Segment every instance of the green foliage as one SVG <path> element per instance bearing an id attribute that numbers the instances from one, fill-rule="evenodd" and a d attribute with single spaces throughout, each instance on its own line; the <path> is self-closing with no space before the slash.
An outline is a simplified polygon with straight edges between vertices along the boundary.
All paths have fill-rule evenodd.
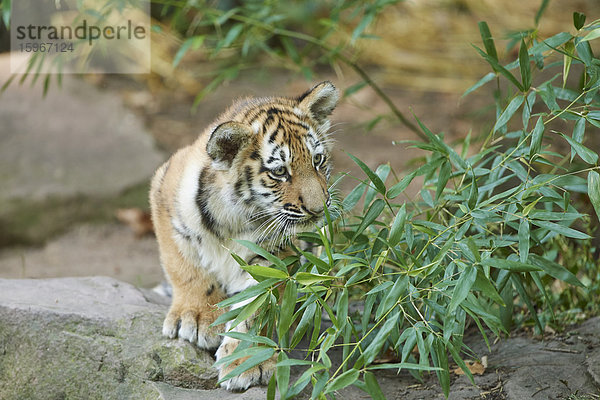
<path id="1" fill-rule="evenodd" d="M 235 78 L 241 70 L 264 64 L 264 54 L 276 61 L 278 65 L 297 71 L 308 79 L 312 79 L 315 66 L 339 62 L 351 62 L 343 52 L 351 50 L 357 40 L 369 37 L 365 32 L 376 16 L 388 5 L 399 2 L 399 0 L 382 0 L 360 1 L 332 0 L 324 1 L 306 0 L 291 2 L 243 0 L 235 3 L 235 7 L 204 1 L 188 2 L 183 5 L 177 1 L 167 0 L 163 2 L 155 2 L 155 8 L 159 8 L 163 19 L 170 19 L 174 28 L 186 38 L 173 60 L 177 66 L 187 51 L 201 49 L 212 59 L 219 63 L 211 82 L 196 98 L 196 104 L 215 87 L 221 83 Z M 350 33 L 347 27 L 353 27 Z"/>
<path id="2" fill-rule="evenodd" d="M 555 309 L 561 318 L 572 307 L 593 312 L 600 296 L 598 265 L 592 257 L 591 220 L 572 199 L 576 193 L 588 197 L 596 213 L 600 208 L 598 154 L 585 146 L 585 134 L 600 126 L 600 62 L 592 53 L 587 38 L 598 29 L 598 22 L 583 26 L 584 16 L 575 15 L 577 34 L 562 33 L 547 39 L 539 38 L 535 30 L 522 32 L 517 60 L 504 66 L 498 61 L 489 27 L 480 24 L 485 51 L 477 49 L 494 70 L 474 86 L 478 87 L 495 79 L 506 93 L 495 93 L 496 121 L 475 150 L 467 137 L 460 153 L 416 119 L 426 140 L 411 143 L 429 154 L 424 164 L 397 182 L 387 182 L 390 170 L 386 164 L 374 171 L 354 156 L 350 156 L 366 175 L 342 203 L 348 212 L 362 200 L 363 212 L 356 216 L 334 218 L 327 213 L 326 228 L 299 237 L 320 247 L 320 254 L 312 255 L 295 248 L 296 255 L 269 268 L 241 265 L 260 281 L 261 290 L 252 287 L 221 304 L 225 306 L 258 295 L 254 301 L 223 320 L 254 314 L 254 324 L 250 333 L 235 335 L 244 342 L 231 358 L 249 356 L 247 368 L 278 350 L 277 371 L 268 391 L 272 399 L 277 387 L 283 399 L 293 397 L 311 383 L 313 398 L 332 398 L 335 391 L 354 384 L 374 398 L 384 398 L 372 370 L 380 369 L 407 370 L 418 379 L 427 371 L 435 371 L 446 397 L 450 387 L 448 356 L 473 379 L 462 358 L 470 353 L 462 341 L 467 322 L 473 321 L 487 342 L 489 333 L 499 336 L 517 324 L 533 325 L 540 334 L 548 323 L 556 322 Z M 395 200 L 416 179 L 422 179 L 419 201 L 405 203 Z M 579 73 L 581 85 L 569 89 L 555 85 L 561 75 L 570 71 Z M 376 364 L 377 356 L 390 349 L 397 354 L 397 363 Z M 292 365 L 305 369 L 294 383 L 290 379 Z M 333 350 L 341 352 L 342 363 L 334 368 L 331 359 Z M 300 346 L 306 357 L 292 360 L 290 351 Z M 535 79 L 553 75 L 537 73 L 542 70 L 560 70 L 551 80 Z M 555 126 L 571 127 L 571 132 L 559 132 Z M 349 305 L 358 303 L 360 311 L 354 313 Z M 281 269 L 283 263 L 289 266 L 288 273 Z M 276 331 L 278 343 L 270 341 Z M 510 72 L 518 68 L 520 77 Z M 564 62 L 555 62 L 557 54 Z M 556 283 L 565 290 L 555 290 Z"/>

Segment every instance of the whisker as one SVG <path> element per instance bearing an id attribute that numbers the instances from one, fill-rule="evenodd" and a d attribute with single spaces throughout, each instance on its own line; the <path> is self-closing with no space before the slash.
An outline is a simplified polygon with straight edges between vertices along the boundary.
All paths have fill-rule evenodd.
<path id="1" fill-rule="evenodd" d="M 273 230 L 279 223 L 279 222 L 282 218 L 286 218 L 282 214 L 278 213 L 272 220 L 259 237 L 259 238 L 256 243 L 260 243 L 269 239 L 269 236 Z"/>

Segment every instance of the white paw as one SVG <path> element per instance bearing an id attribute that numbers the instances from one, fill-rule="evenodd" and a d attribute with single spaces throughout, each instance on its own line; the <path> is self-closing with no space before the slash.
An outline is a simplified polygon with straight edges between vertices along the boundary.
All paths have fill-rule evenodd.
<path id="1" fill-rule="evenodd" d="M 268 385 L 274 371 L 273 365 L 272 367 L 268 361 L 252 368 L 235 377 L 232 378 L 221 383 L 221 387 L 231 391 L 246 391 L 250 386 L 264 385 Z M 220 370 L 220 375 L 225 375 L 223 370 Z"/>
<path id="2" fill-rule="evenodd" d="M 220 345 L 222 338 L 213 328 L 205 324 L 198 324 L 198 315 L 192 311 L 187 311 L 181 314 L 170 312 L 164 320 L 162 333 L 169 338 L 173 339 L 177 337 L 181 339 L 186 340 L 204 349 L 215 349 Z"/>
<path id="3" fill-rule="evenodd" d="M 232 391 L 243 391 L 252 386 L 263 385 L 267 385 L 273 374 L 276 364 L 276 355 L 271 358 L 256 366 L 244 372 L 237 376 L 222 382 L 220 386 Z M 219 360 L 232 354 L 239 343 L 239 341 L 226 336 L 222 342 L 216 353 L 216 359 Z M 247 359 L 247 357 L 235 360 L 228 365 L 219 365 L 219 380 L 226 376 Z"/>

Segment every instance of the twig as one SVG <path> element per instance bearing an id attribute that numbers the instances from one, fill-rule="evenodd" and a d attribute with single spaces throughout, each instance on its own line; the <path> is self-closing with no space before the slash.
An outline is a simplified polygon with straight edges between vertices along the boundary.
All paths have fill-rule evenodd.
<path id="1" fill-rule="evenodd" d="M 361 76 L 361 77 L 376 93 L 386 104 L 397 118 L 408 128 L 420 137 L 423 141 L 428 141 L 428 138 L 413 124 L 402 114 L 392 101 L 360 66 L 343 55 L 338 53 L 336 56 L 339 60 L 345 63 Z"/>
<path id="2" fill-rule="evenodd" d="M 531 397 L 533 397 L 538 394 L 538 393 L 550 388 L 550 386 L 546 386 L 546 387 L 541 388 L 532 394 Z"/>
<path id="3" fill-rule="evenodd" d="M 568 349 L 554 348 L 543 348 L 543 350 L 547 351 L 565 353 L 575 354 L 579 354 L 582 352 L 575 350 Z"/>

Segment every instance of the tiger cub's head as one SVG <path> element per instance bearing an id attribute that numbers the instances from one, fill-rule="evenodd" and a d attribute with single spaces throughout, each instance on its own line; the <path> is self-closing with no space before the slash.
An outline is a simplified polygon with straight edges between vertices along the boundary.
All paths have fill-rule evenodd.
<path id="1" fill-rule="evenodd" d="M 329 82 L 322 82 L 298 98 L 269 98 L 244 100 L 234 105 L 225 119 L 230 119 L 214 129 L 207 143 L 206 151 L 212 159 L 214 167 L 223 171 L 229 188 L 228 192 L 236 205 L 247 215 L 249 224 L 260 231 L 258 241 L 293 234 L 296 230 L 311 226 L 322 217 L 324 206 L 329 206 L 331 200 L 327 185 L 331 169 L 331 140 L 327 138 L 330 125 L 328 118 L 337 104 L 339 96 L 337 89 Z"/>

